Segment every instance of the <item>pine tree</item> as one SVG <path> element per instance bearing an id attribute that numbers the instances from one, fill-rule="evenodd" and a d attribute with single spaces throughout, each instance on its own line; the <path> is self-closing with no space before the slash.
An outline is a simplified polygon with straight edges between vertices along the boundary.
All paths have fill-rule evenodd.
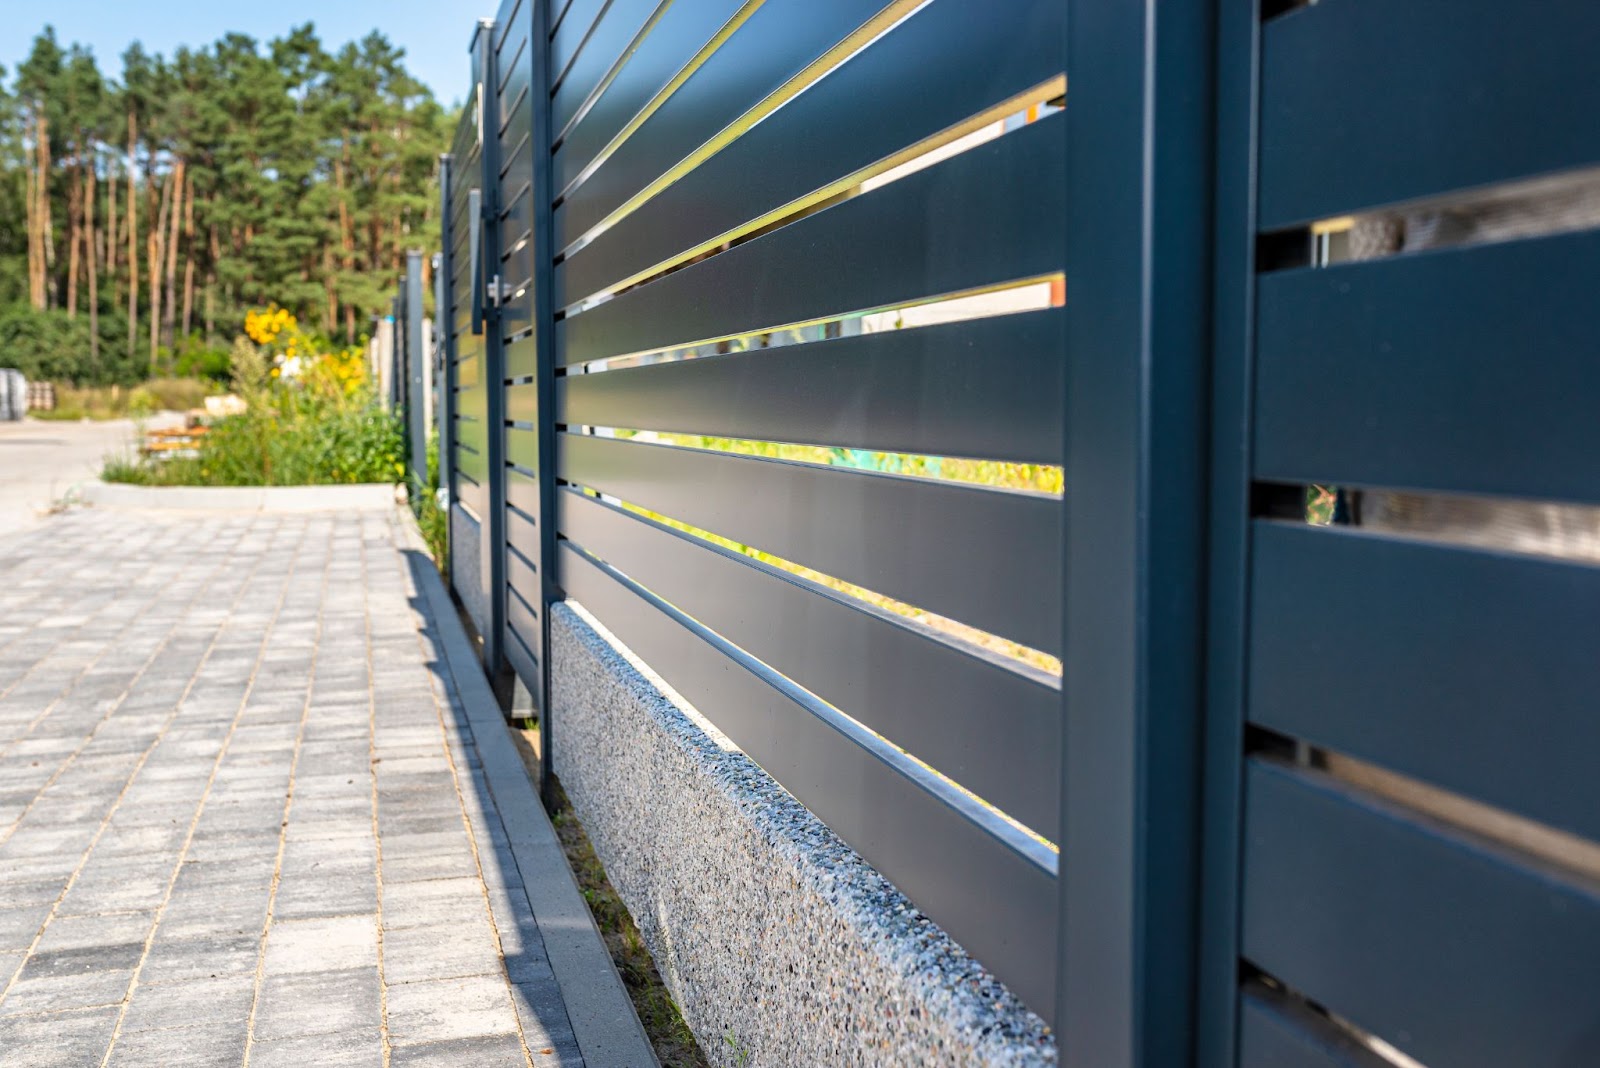
<path id="1" fill-rule="evenodd" d="M 428 246 L 437 239 L 435 160 L 447 143 L 453 120 L 405 69 L 403 52 L 377 32 L 330 53 L 308 23 L 266 43 L 235 33 L 201 48 L 176 50 L 169 62 L 134 43 L 122 55 L 119 81 L 109 83 L 86 48 L 62 45 L 47 26 L 9 82 L 0 69 L 0 313 L 21 300 L 41 314 L 88 318 L 82 376 L 136 376 L 139 364 L 166 371 L 194 344 L 211 344 L 250 307 L 274 303 L 353 342 L 373 318 L 384 313 L 407 248 Z M 118 355 L 106 362 L 101 341 L 115 344 Z"/>

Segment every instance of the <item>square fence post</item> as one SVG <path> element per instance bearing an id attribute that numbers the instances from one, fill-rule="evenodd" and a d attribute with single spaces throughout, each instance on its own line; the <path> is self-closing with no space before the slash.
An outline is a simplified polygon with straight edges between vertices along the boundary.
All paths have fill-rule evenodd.
<path id="1" fill-rule="evenodd" d="M 1067 19 L 1067 287 L 1062 842 L 1057 1030 L 1063 1064 L 1122 1068 L 1192 1064 L 1198 900 L 1204 587 L 1211 278 L 1213 0 L 1131 4 L 1118 0 L 1074 0 Z"/>

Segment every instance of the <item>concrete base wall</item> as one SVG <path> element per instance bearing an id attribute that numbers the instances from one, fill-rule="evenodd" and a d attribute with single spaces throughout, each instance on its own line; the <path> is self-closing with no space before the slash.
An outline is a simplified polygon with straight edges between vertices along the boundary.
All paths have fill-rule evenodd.
<path id="1" fill-rule="evenodd" d="M 565 603 L 552 608 L 553 722 L 557 773 L 609 876 L 631 911 L 669 988 L 713 1063 L 734 1068 L 775 1065 L 1049 1065 L 1057 1062 L 1053 1039 L 1044 1024 L 760 768 L 668 698 L 643 667 L 608 641 L 584 615 Z"/>
<path id="2" fill-rule="evenodd" d="M 483 586 L 481 565 L 482 561 L 481 528 L 479 522 L 453 503 L 450 510 L 450 555 L 451 585 L 460 597 L 462 604 L 480 635 L 486 632 L 489 618 L 489 606 Z"/>

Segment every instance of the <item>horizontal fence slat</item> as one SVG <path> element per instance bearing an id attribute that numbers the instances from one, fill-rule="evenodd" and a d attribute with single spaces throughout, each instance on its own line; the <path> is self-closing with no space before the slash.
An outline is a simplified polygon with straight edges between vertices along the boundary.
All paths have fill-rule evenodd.
<path id="1" fill-rule="evenodd" d="M 506 126 L 516 108 L 521 107 L 526 108 L 526 100 L 530 93 L 533 66 L 524 48 L 527 34 L 520 34 L 516 49 L 503 54 L 501 74 L 504 80 L 502 86 L 494 95 L 496 102 L 494 117 L 497 130 Z M 501 145 L 515 144 L 514 140 L 502 138 Z M 502 159 L 501 166 L 506 162 Z"/>
<path id="2" fill-rule="evenodd" d="M 460 389 L 456 392 L 456 402 L 452 409 L 456 417 L 466 421 L 485 422 L 487 413 L 487 391 L 479 385 Z"/>
<path id="3" fill-rule="evenodd" d="M 1600 276 L 1600 233 L 1591 232 L 1265 275 L 1258 283 L 1256 465 L 1260 476 L 1294 481 L 1390 487 L 1600 503 L 1600 377 L 1595 370 L 1594 279 Z"/>
<path id="4" fill-rule="evenodd" d="M 505 522 L 507 544 L 515 546 L 531 559 L 537 559 L 538 534 L 533 519 L 511 506 L 505 509 Z"/>
<path id="5" fill-rule="evenodd" d="M 687 60 L 706 44 L 740 7 L 740 0 L 698 0 L 694 3 L 673 3 L 590 110 L 566 135 L 552 158 L 553 188 L 559 194 L 583 171 L 627 124 L 632 121 L 684 66 Z"/>
<path id="6" fill-rule="evenodd" d="M 896 621 L 767 566 L 661 526 L 572 490 L 558 493 L 559 531 L 676 607 L 1047 838 L 1057 840 L 1059 817 L 1060 692 L 984 657 L 967 654 Z"/>
<path id="7" fill-rule="evenodd" d="M 533 155 L 531 139 L 526 142 L 520 142 L 509 145 L 500 162 L 504 170 L 501 180 L 502 195 L 513 195 L 526 188 L 531 188 Z M 502 251 L 509 249 L 510 245 L 502 245 Z"/>
<path id="8" fill-rule="evenodd" d="M 552 95 L 552 131 L 558 134 L 567 127 L 578 110 L 607 74 L 662 0 L 612 0 L 601 15 L 584 47 L 580 50 Z"/>
<path id="9" fill-rule="evenodd" d="M 941 0 L 911 17 L 883 39 L 668 188 L 564 262 L 566 303 L 586 297 L 809 193 L 1061 74 L 1061 41 L 1066 8 L 1060 4 L 994 5 L 991 0 Z"/>
<path id="10" fill-rule="evenodd" d="M 723 651 L 561 542 L 560 562 L 563 587 L 744 751 L 1042 1016 L 1053 1017 L 1054 955 L 1039 948 L 1056 944 L 1056 881 L 1051 874 L 995 837 L 764 679 L 729 660 Z"/>
<path id="11" fill-rule="evenodd" d="M 459 414 L 455 426 L 455 440 L 481 456 L 487 449 L 487 432 L 482 422 L 467 418 L 462 418 L 466 413 L 458 409 Z"/>
<path id="12" fill-rule="evenodd" d="M 505 485 L 506 499 L 508 504 L 531 515 L 537 515 L 539 510 L 537 478 L 509 466 L 505 473 Z M 532 544 L 518 546 L 532 559 L 537 559 L 537 546 Z"/>
<path id="13" fill-rule="evenodd" d="M 1600 568 L 1542 558 L 1434 545 L 1343 530 L 1257 521 L 1251 581 L 1250 718 L 1253 722 L 1589 837 L 1600 839 L 1600 778 L 1594 771 L 1600 728 L 1594 705 L 1600 677 Z"/>
<path id="14" fill-rule="evenodd" d="M 506 581 L 509 588 L 517 593 L 530 605 L 537 605 L 541 599 L 541 587 L 535 566 L 516 547 L 517 542 L 509 541 L 505 559 L 506 567 Z"/>
<path id="15" fill-rule="evenodd" d="M 532 327 L 534 293 L 531 281 L 523 283 L 508 295 L 499 308 L 499 327 L 502 337 L 508 341 Z"/>
<path id="16" fill-rule="evenodd" d="M 1277 992 L 1259 987 L 1244 992 L 1240 1000 L 1239 1068 L 1393 1068 L 1393 1063 L 1377 1055 L 1329 1022 Z"/>
<path id="17" fill-rule="evenodd" d="M 481 453 L 464 450 L 459 450 L 456 454 L 455 466 L 460 473 L 480 486 L 486 484 L 489 473 L 486 456 Z M 473 507 L 482 514 L 480 503 L 475 501 Z"/>
<path id="18" fill-rule="evenodd" d="M 1596 41 L 1600 41 L 1600 8 L 1587 0 L 1552 0 L 1533 11 L 1501 0 L 1414 0 L 1400 5 L 1382 0 L 1342 0 L 1304 6 L 1266 24 L 1262 33 L 1259 226 L 1272 229 L 1392 203 L 1600 161 L 1600 83 L 1592 75 Z"/>
<path id="19" fill-rule="evenodd" d="M 517 241 L 503 253 L 499 270 L 501 283 L 513 290 L 527 285 L 531 282 L 534 263 L 532 241 Z"/>
<path id="20" fill-rule="evenodd" d="M 1059 115 L 1027 127 L 676 272 L 557 323 L 557 350 L 562 364 L 693 343 L 712 338 L 856 310 L 876 308 L 1012 280 L 1042 276 L 1061 269 L 1065 238 L 1058 194 L 1065 179 L 1065 144 Z"/>
<path id="21" fill-rule="evenodd" d="M 1243 950 L 1247 959 L 1290 987 L 1425 1064 L 1540 1065 L 1600 1063 L 1600 1033 L 1595 1026 L 1595 992 L 1600 989 L 1600 902 L 1593 890 L 1562 882 L 1489 847 L 1477 846 L 1323 777 L 1251 760 L 1246 781 Z"/>
<path id="22" fill-rule="evenodd" d="M 532 195 L 531 186 L 519 189 L 505 189 L 504 194 L 508 199 L 503 206 L 498 227 L 499 248 L 508 249 L 531 234 L 532 216 Z"/>
<path id="23" fill-rule="evenodd" d="M 482 485 L 464 479 L 457 484 L 457 511 L 460 511 L 459 505 L 463 505 L 477 515 L 485 514 L 487 507 L 487 493 Z M 470 535 L 476 539 L 479 526 L 478 521 L 471 516 L 462 513 L 470 527 Z M 476 586 L 479 580 L 475 575 L 471 581 L 471 586 Z"/>
<path id="24" fill-rule="evenodd" d="M 591 374 L 564 375 L 556 380 L 557 421 L 570 424 L 728 436 L 941 456 L 977 457 L 1022 463 L 1061 464 L 1064 314 L 1055 309 L 873 334 Z"/>
<path id="25" fill-rule="evenodd" d="M 526 21 L 521 27 L 506 27 L 506 35 L 502 40 L 497 53 L 497 65 L 498 87 L 503 95 L 513 72 L 520 66 L 528 63 L 528 46 L 531 29 Z"/>
<path id="26" fill-rule="evenodd" d="M 504 352 L 504 361 L 505 375 L 507 379 L 516 379 L 532 377 L 537 372 L 537 342 L 535 336 L 527 336 L 506 344 Z"/>
<path id="27" fill-rule="evenodd" d="M 516 428 L 506 428 L 505 433 L 505 456 L 507 462 L 532 471 L 538 470 L 538 457 L 537 430 Z"/>
<path id="28" fill-rule="evenodd" d="M 571 4 L 555 26 L 549 45 L 549 61 L 553 78 L 567 69 L 582 48 L 607 4 L 608 0 L 572 0 Z"/>
<path id="29" fill-rule="evenodd" d="M 518 636 L 526 647 L 530 650 L 537 648 L 542 644 L 539 616 L 535 608 L 525 600 L 523 595 L 514 587 L 508 587 L 506 598 L 506 620 L 508 629 Z"/>
<path id="30" fill-rule="evenodd" d="M 517 627 L 508 625 L 506 632 L 508 639 L 504 644 L 505 655 L 514 672 L 523 680 L 535 705 L 535 711 L 542 712 L 538 707 L 541 677 L 538 657 L 534 651 L 535 646 L 524 640 Z"/>
<path id="31" fill-rule="evenodd" d="M 560 477 L 901 601 L 1053 654 L 1059 654 L 1061 619 L 1056 600 L 1039 592 L 1060 589 L 1061 502 L 1051 497 L 731 454 L 561 433 L 555 446 Z"/>
<path id="32" fill-rule="evenodd" d="M 531 94 L 525 86 L 519 97 L 502 102 L 511 110 L 498 133 L 499 143 L 500 163 L 503 167 L 512 151 L 530 139 L 532 134 Z"/>
<path id="33" fill-rule="evenodd" d="M 518 35 L 525 35 L 530 25 L 528 12 L 523 6 L 523 0 L 504 0 L 496 14 L 492 31 L 492 39 L 497 53 L 505 53 L 509 42 L 513 41 Z"/>
<path id="34" fill-rule="evenodd" d="M 555 249 L 561 250 L 761 100 L 843 40 L 884 6 L 884 0 L 812 0 L 806 3 L 771 3 L 762 5 L 599 169 L 569 194 L 553 219 Z M 699 46 L 678 53 L 679 65 Z M 557 178 L 557 193 L 565 189 L 569 179 Z M 708 39 L 720 24 L 711 27 Z"/>
<path id="35" fill-rule="evenodd" d="M 537 418 L 537 385 L 531 381 L 519 384 L 507 386 L 505 390 L 505 413 L 507 421 L 534 424 Z"/>

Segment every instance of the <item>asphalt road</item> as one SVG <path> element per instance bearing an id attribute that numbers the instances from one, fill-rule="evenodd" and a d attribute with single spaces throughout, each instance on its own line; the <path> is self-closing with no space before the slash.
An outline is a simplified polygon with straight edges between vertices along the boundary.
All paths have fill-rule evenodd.
<path id="1" fill-rule="evenodd" d="M 100 422 L 0 422 L 0 533 L 27 527 L 77 485 L 96 478 L 105 456 L 135 448 L 137 430 L 133 420 Z"/>

